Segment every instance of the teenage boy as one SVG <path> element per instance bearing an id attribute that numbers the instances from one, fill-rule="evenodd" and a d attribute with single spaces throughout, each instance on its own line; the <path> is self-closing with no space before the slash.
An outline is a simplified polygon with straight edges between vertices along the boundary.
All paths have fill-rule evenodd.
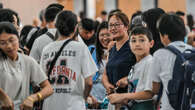
<path id="1" fill-rule="evenodd" d="M 130 100 L 135 100 L 137 103 L 132 106 L 133 108 L 130 110 L 154 110 L 154 108 L 153 103 L 151 99 L 153 95 L 150 89 L 152 87 L 147 85 L 151 84 L 151 80 L 149 80 L 149 71 L 148 71 L 151 65 L 152 60 L 152 56 L 150 54 L 150 48 L 152 48 L 154 43 L 153 38 L 151 33 L 147 28 L 140 26 L 137 27 L 133 28 L 130 35 L 130 41 L 129 46 L 130 44 L 131 49 L 134 54 L 136 58 L 136 63 L 132 68 L 128 76 L 121 79 L 117 82 L 117 86 L 120 87 L 124 87 L 128 85 L 129 86 L 129 90 L 127 90 L 131 93 L 127 93 L 119 94 L 117 93 L 109 95 L 108 97 L 111 103 L 115 104 L 120 103 L 126 102 Z"/>
<path id="2" fill-rule="evenodd" d="M 151 75 L 150 76 L 153 82 L 153 87 L 152 91 L 155 93 L 158 93 L 159 91 L 160 86 L 160 82 L 162 82 L 163 88 L 161 100 L 161 109 L 159 110 L 174 110 L 171 106 L 167 95 L 168 89 L 167 90 L 169 80 L 172 79 L 174 63 L 175 63 L 176 55 L 170 51 L 166 49 L 159 49 L 154 53 L 153 58 L 152 68 L 150 70 Z M 159 29 L 160 34 L 160 38 L 164 46 L 173 46 L 181 52 L 182 52 L 187 49 L 191 49 L 192 48 L 191 46 L 184 43 L 184 38 L 186 34 L 185 26 L 183 20 L 178 16 L 174 14 L 170 13 L 162 15 L 162 17 L 158 20 L 157 24 L 157 28 Z"/>

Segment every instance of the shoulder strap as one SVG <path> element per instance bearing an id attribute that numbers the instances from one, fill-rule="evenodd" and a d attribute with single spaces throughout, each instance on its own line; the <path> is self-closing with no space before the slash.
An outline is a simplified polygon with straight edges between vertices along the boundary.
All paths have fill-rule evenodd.
<path id="1" fill-rule="evenodd" d="M 93 46 L 90 51 L 91 54 L 93 54 L 93 52 L 95 49 Z"/>
<path id="2" fill-rule="evenodd" d="M 55 36 L 48 31 L 48 32 L 45 33 L 53 40 L 55 39 Z"/>
<path id="3" fill-rule="evenodd" d="M 176 48 L 173 46 L 168 46 L 164 49 L 167 49 L 173 53 L 177 56 L 178 56 L 183 60 L 181 61 L 185 61 L 185 59 L 181 52 Z"/>
<path id="4" fill-rule="evenodd" d="M 53 68 L 57 60 L 60 55 L 60 54 L 63 49 L 69 42 L 73 40 L 74 39 L 69 39 L 65 41 L 58 52 L 55 54 L 55 56 L 51 62 L 49 67 L 48 74 L 48 78 L 50 81 L 50 75 Z"/>

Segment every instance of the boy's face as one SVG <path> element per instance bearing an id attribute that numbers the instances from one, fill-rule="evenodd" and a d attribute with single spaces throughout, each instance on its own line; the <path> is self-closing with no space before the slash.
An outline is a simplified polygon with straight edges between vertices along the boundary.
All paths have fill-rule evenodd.
<path id="1" fill-rule="evenodd" d="M 150 51 L 150 48 L 152 48 L 154 43 L 153 39 L 152 41 L 149 41 L 148 37 L 146 35 L 142 34 L 137 34 L 139 35 L 132 35 L 130 39 L 130 46 L 132 51 L 135 55 L 136 57 L 139 56 L 143 57 L 149 55 Z"/>

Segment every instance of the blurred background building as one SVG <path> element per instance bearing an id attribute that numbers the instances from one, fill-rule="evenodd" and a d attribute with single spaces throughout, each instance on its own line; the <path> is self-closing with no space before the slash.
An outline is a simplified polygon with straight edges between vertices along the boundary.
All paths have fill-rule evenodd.
<path id="1" fill-rule="evenodd" d="M 120 9 L 130 17 L 133 13 L 139 10 L 143 11 L 156 7 L 162 8 L 166 11 L 177 11 L 179 10 L 184 12 L 187 14 L 191 14 L 195 16 L 195 0 L 0 0 L 0 3 L 2 3 L 4 8 L 9 8 L 13 9 L 18 12 L 21 19 L 23 25 L 26 24 L 32 24 L 33 19 L 39 18 L 38 17 L 38 15 L 41 10 L 45 8 L 48 4 L 53 3 L 59 3 L 64 5 L 65 9 L 74 11 L 78 16 L 82 11 L 83 16 L 84 15 L 85 15 L 90 18 L 94 18 L 94 19 L 100 16 L 102 10 L 105 10 L 107 13 L 113 9 Z"/>

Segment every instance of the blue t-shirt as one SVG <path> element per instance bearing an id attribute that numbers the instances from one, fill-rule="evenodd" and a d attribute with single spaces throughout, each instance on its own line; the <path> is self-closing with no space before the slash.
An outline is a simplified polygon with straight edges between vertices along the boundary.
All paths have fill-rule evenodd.
<path id="1" fill-rule="evenodd" d="M 116 45 L 113 46 L 109 52 L 109 57 L 108 62 L 106 66 L 106 68 L 108 79 L 111 84 L 115 85 L 117 81 L 126 76 L 128 76 L 130 70 L 132 66 L 136 63 L 136 59 L 130 48 L 129 44 L 129 40 L 120 48 L 121 49 L 117 51 L 116 46 Z M 125 89 L 119 88 L 118 92 L 126 92 L 127 88 Z"/>

